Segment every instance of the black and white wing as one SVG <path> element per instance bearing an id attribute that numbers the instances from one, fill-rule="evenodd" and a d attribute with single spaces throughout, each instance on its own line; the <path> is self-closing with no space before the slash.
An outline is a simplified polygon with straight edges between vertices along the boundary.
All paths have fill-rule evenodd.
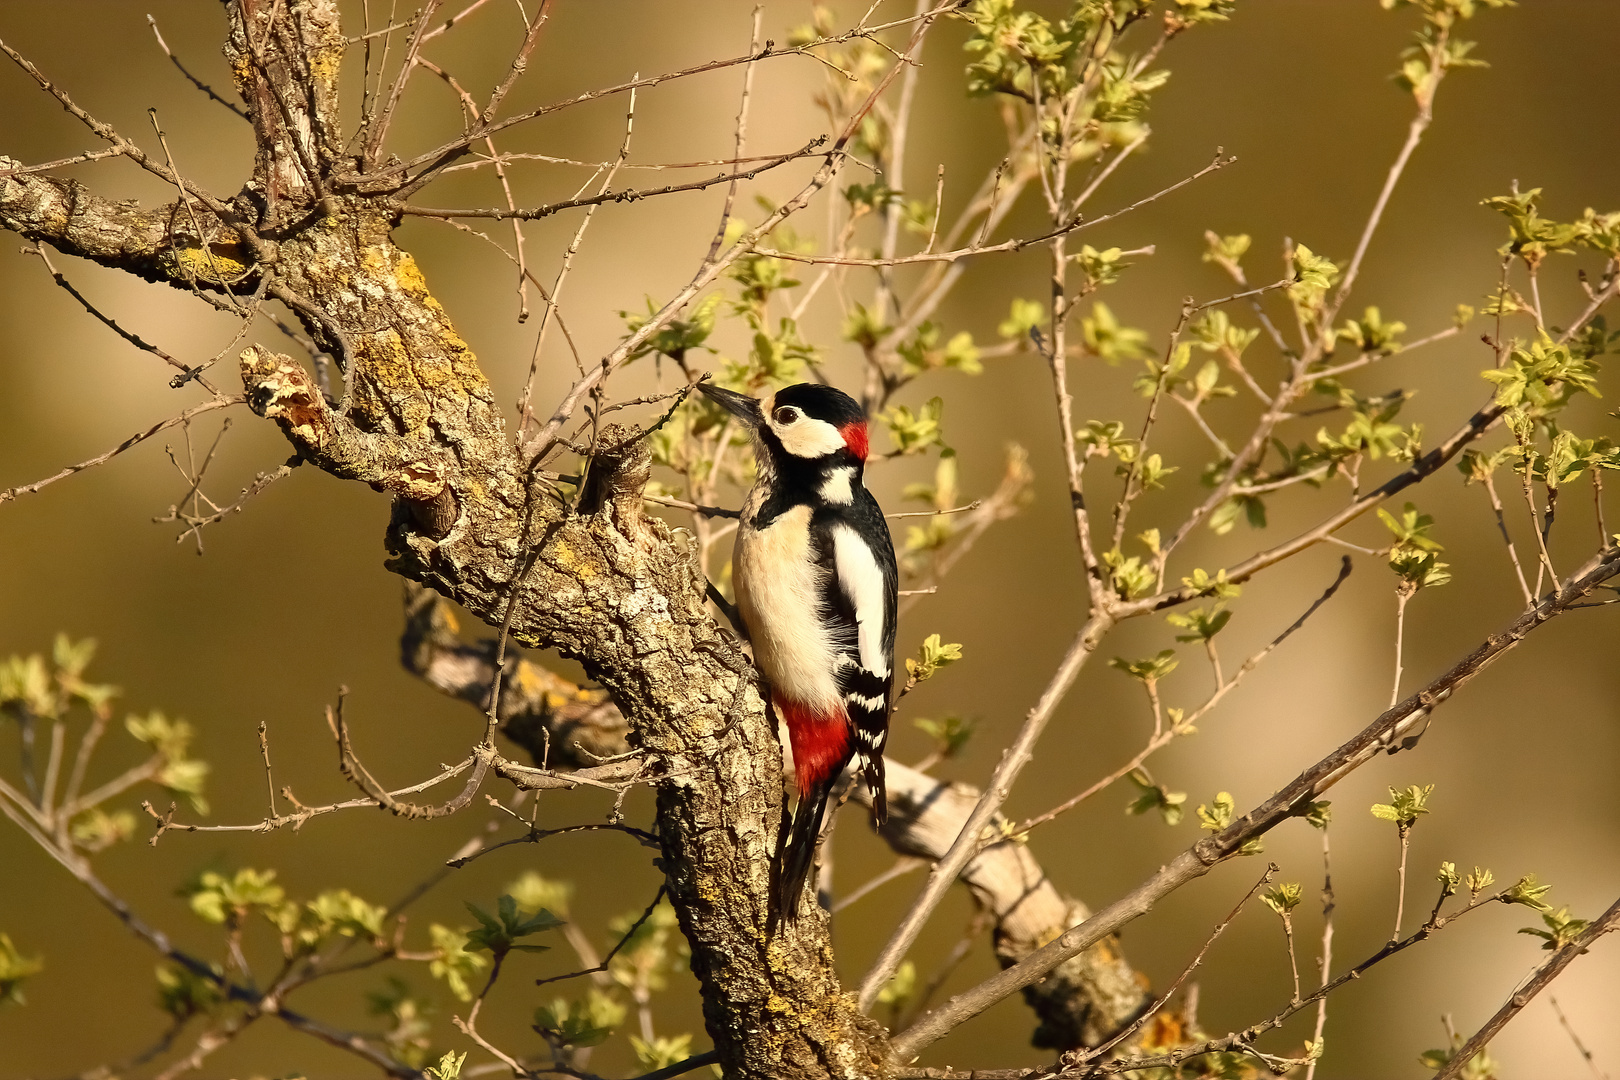
<path id="1" fill-rule="evenodd" d="M 826 596 L 829 613 L 843 632 L 838 636 L 839 662 L 835 677 L 844 700 L 851 727 L 853 746 L 863 780 L 872 792 L 874 813 L 880 824 L 887 816 L 883 761 L 892 697 L 894 643 L 897 618 L 898 573 L 892 542 L 880 507 L 865 488 L 857 486 L 852 502 L 826 525 L 831 567 Z"/>

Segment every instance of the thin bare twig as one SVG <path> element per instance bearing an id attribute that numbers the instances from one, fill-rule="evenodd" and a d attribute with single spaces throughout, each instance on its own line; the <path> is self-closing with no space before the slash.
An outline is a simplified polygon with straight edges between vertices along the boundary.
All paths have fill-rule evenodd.
<path id="1" fill-rule="evenodd" d="M 249 116 L 240 106 L 226 99 L 190 72 L 172 51 L 162 36 L 154 17 L 148 13 L 147 20 L 160 47 L 183 76 L 212 100 L 220 104 L 245 121 L 250 121 Z"/>
<path id="2" fill-rule="evenodd" d="M 188 376 L 191 370 L 184 362 L 122 327 L 110 317 L 103 313 L 78 291 L 54 265 L 44 244 L 37 244 L 33 247 L 24 249 L 26 253 L 36 255 L 40 258 L 56 284 L 67 292 L 89 313 L 128 342 L 143 351 L 149 352 Z M 218 397 L 221 391 L 199 375 L 192 377 L 210 393 Z"/>
<path id="3" fill-rule="evenodd" d="M 1014 835 L 1025 835 L 1038 826 L 1046 823 L 1074 808 L 1142 766 L 1152 754 L 1195 725 L 1239 685 L 1245 676 L 1252 671 L 1336 594 L 1354 567 L 1349 555 L 1342 559 L 1337 577 L 1303 614 L 1262 649 L 1245 660 L 1228 679 L 1218 679 L 1217 688 L 1201 706 L 1184 716 L 1181 721 L 1160 732 L 1131 760 L 1071 798 L 1048 811 L 1027 820 L 1017 827 Z"/>
<path id="4" fill-rule="evenodd" d="M 1380 754 L 1405 749 L 1407 737 L 1429 722 L 1434 709 L 1535 630 L 1578 604 L 1590 592 L 1620 574 L 1620 550 L 1607 550 L 1591 558 L 1557 593 L 1551 594 L 1434 680 L 1379 717 L 1343 745 L 1311 766 L 1257 807 L 1235 819 L 1231 826 L 1202 840 L 1174 858 L 1135 889 L 1012 966 L 963 993 L 894 1038 L 892 1045 L 895 1060 L 907 1061 L 949 1031 L 996 1002 L 1045 977 L 1058 964 L 1092 946 L 1150 908 L 1159 899 L 1209 871 L 1214 866 L 1235 854 L 1245 842 L 1304 812 L 1334 784 Z"/>
<path id="5" fill-rule="evenodd" d="M 559 306 L 575 258 L 599 204 L 592 204 L 586 211 L 563 258 L 549 295 L 547 308 L 543 315 L 522 394 L 517 404 L 519 418 L 518 443 L 523 441 L 533 423 L 532 400 L 533 390 L 551 322 L 554 318 L 564 334 L 581 375 L 585 373 L 584 365 L 568 331 Z M 637 99 L 636 93 L 632 90 L 626 114 L 625 131 L 618 155 L 599 188 L 599 194 L 606 194 L 629 153 L 633 133 Z"/>
<path id="6" fill-rule="evenodd" d="M 1077 217 L 1035 236 L 1012 239 L 998 244 L 978 244 L 942 252 L 923 252 L 908 256 L 865 259 L 840 256 L 813 256 L 758 246 L 752 248 L 756 253 L 793 262 L 847 266 L 888 267 L 924 263 L 948 263 L 983 254 L 1013 252 L 1046 243 L 1056 238 L 1110 221 L 1156 201 L 1205 176 L 1235 162 L 1236 156 L 1223 157 L 1218 154 L 1210 164 L 1177 182 L 1120 209 L 1096 218 L 1088 219 Z"/>
<path id="7" fill-rule="evenodd" d="M 1495 1014 L 1454 1054 L 1448 1064 L 1438 1071 L 1435 1080 L 1454 1080 L 1475 1056 L 1542 990 L 1558 977 L 1575 958 L 1585 953 L 1600 937 L 1620 929 L 1620 900 L 1617 900 L 1574 941 L 1559 948 L 1521 984 Z"/>
<path id="8" fill-rule="evenodd" d="M 210 400 L 134 434 L 108 451 L 75 465 L 69 466 L 54 474 L 34 483 L 11 488 L 0 492 L 0 505 L 21 495 L 33 493 L 59 480 L 105 463 L 164 430 L 187 423 L 195 417 L 207 412 L 242 404 L 246 400 L 240 394 Z"/>
<path id="9" fill-rule="evenodd" d="M 1585 1045 L 1559 1005 L 1556 998 L 1549 994 L 1549 1002 L 1560 1024 L 1564 1029 L 1578 1052 L 1586 1062 L 1597 1080 L 1609 1080 L 1607 1074 L 1597 1065 L 1594 1055 Z"/>
<path id="10" fill-rule="evenodd" d="M 1075 1064 L 1097 1059 L 1124 1042 L 1142 1028 L 1175 994 L 1202 962 L 1209 950 L 1259 890 L 1269 883 L 1281 868 L 1272 862 L 1262 875 L 1221 922 L 1214 927 L 1198 952 L 1164 992 L 1158 995 L 1157 1001 L 1132 1022 L 1096 1048 L 1075 1053 Z M 1294 998 L 1298 998 L 1297 976 Z"/>

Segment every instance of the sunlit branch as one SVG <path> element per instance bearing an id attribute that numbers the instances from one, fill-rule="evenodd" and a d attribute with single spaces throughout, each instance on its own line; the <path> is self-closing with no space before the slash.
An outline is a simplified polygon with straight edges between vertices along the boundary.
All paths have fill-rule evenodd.
<path id="1" fill-rule="evenodd" d="M 1430 720 L 1432 711 L 1496 659 L 1512 649 L 1534 630 L 1573 607 L 1591 591 L 1620 574 L 1620 550 L 1608 550 L 1595 556 L 1556 593 L 1552 594 L 1394 709 L 1388 710 L 1350 740 L 1305 771 L 1256 808 L 1236 819 L 1230 827 L 1204 839 L 1174 858 L 1140 886 L 1018 963 L 963 993 L 894 1038 L 892 1045 L 895 1061 L 910 1061 L 918 1052 L 984 1009 L 1046 976 L 1055 966 L 1095 944 L 1151 908 L 1158 900 L 1199 877 L 1235 853 L 1250 840 L 1303 813 L 1333 785 L 1380 754 L 1406 748 L 1405 738 Z"/>
<path id="2" fill-rule="evenodd" d="M 1575 958 L 1585 953 L 1602 936 L 1620 929 L 1620 899 L 1573 941 L 1560 947 L 1526 980 L 1517 987 L 1508 1000 L 1452 1057 L 1448 1064 L 1436 1073 L 1436 1080 L 1454 1080 L 1501 1029 L 1567 968 Z"/>

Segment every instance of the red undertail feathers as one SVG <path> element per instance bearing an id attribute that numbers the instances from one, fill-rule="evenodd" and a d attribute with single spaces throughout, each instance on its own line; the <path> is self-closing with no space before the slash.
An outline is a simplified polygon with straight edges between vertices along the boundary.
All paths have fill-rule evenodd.
<path id="1" fill-rule="evenodd" d="M 843 710 L 808 707 L 776 697 L 774 704 L 788 730 L 793 752 L 798 799 L 788 836 L 779 856 L 774 912 L 789 920 L 797 917 L 800 901 L 812 867 L 831 786 L 854 752 L 849 723 Z"/>

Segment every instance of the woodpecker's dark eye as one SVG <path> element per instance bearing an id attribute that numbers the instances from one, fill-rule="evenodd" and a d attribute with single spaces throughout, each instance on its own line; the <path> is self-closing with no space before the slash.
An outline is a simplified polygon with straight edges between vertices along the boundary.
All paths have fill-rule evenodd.
<path id="1" fill-rule="evenodd" d="M 790 425 L 797 421 L 802 414 L 796 407 L 788 406 L 783 406 L 774 410 L 773 417 L 777 423 L 785 426 Z"/>

